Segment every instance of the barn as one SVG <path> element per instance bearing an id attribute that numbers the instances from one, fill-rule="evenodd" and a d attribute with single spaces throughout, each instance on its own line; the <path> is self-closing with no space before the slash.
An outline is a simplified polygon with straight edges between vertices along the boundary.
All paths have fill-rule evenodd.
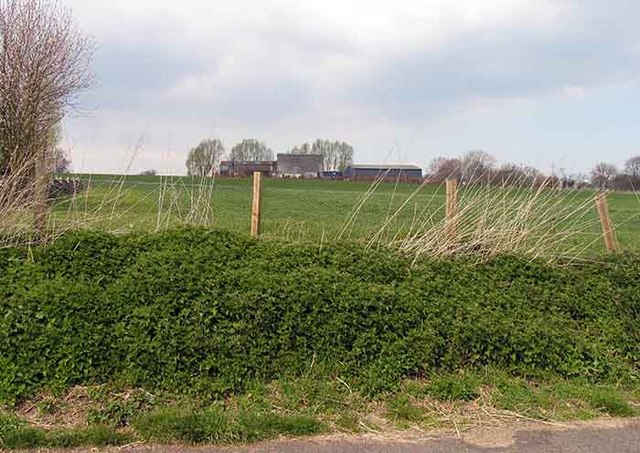
<path id="1" fill-rule="evenodd" d="M 279 177 L 292 178 L 318 178 L 323 168 L 323 156 L 316 154 L 295 154 L 281 153 L 277 155 L 277 169 Z"/>
<path id="2" fill-rule="evenodd" d="M 372 180 L 384 177 L 385 180 L 395 181 L 418 182 L 422 180 L 422 168 L 416 165 L 408 164 L 358 164 L 347 167 L 344 173 L 344 177 L 354 180 Z"/>

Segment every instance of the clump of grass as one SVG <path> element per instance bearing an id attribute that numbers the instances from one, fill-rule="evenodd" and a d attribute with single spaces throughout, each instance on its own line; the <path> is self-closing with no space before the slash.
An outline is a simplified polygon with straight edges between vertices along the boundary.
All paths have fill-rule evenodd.
<path id="1" fill-rule="evenodd" d="M 435 399 L 441 401 L 472 401 L 480 396 L 480 391 L 481 381 L 476 373 L 444 373 L 434 376 L 426 385 L 424 389 L 425 393 Z"/>
<path id="2" fill-rule="evenodd" d="M 390 400 L 387 405 L 389 407 L 387 412 L 389 416 L 398 421 L 415 422 L 421 421 L 425 416 L 425 411 L 422 409 L 414 405 L 409 395 L 403 394 L 399 394 Z"/>
<path id="3" fill-rule="evenodd" d="M 604 415 L 620 417 L 628 417 L 637 415 L 638 411 L 629 402 L 635 398 L 629 390 L 611 385 L 596 385 L 578 380 L 555 381 L 536 383 L 498 373 L 493 375 L 487 382 L 491 382 L 491 402 L 498 408 L 539 419 L 566 420 L 578 418 L 583 419 L 590 419 Z"/>
<path id="4" fill-rule="evenodd" d="M 286 415 L 274 413 L 247 412 L 234 414 L 226 410 L 221 406 L 213 406 L 201 411 L 184 411 L 173 409 L 169 409 L 141 416 L 133 422 L 134 429 L 146 440 L 165 443 L 178 441 L 193 444 L 209 444 L 251 442 L 271 438 L 281 435 L 303 436 L 321 433 L 326 429 L 324 424 L 311 417 L 303 415 Z"/>
<path id="5" fill-rule="evenodd" d="M 0 446 L 7 449 L 63 448 L 69 448 L 89 446 L 99 447 L 123 445 L 131 441 L 132 435 L 118 432 L 111 428 L 96 426 L 85 428 L 46 430 L 26 426 L 20 422 L 2 432 L 0 438 Z M 5 422 L 1 418 L 0 423 Z"/>

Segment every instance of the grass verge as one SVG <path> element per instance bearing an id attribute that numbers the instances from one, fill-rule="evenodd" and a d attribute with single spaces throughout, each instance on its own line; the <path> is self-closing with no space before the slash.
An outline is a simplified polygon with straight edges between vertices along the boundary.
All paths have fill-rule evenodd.
<path id="1" fill-rule="evenodd" d="M 281 380 L 265 383 L 255 382 L 244 393 L 213 402 L 169 393 L 151 394 L 142 390 L 125 390 L 112 386 L 77 388 L 55 395 L 47 394 L 6 411 L 0 417 L 0 438 L 2 447 L 12 449 L 125 445 L 135 443 L 194 445 L 205 444 L 242 444 L 285 436 L 299 437 L 327 433 L 377 433 L 384 436 L 402 430 L 457 432 L 484 426 L 535 420 L 557 423 L 606 417 L 630 417 L 640 415 L 640 395 L 634 386 L 598 385 L 578 380 L 530 381 L 496 369 L 437 374 L 431 379 L 408 379 L 403 381 L 397 391 L 383 393 L 372 399 L 354 390 L 343 379 L 316 374 L 291 380 Z"/>

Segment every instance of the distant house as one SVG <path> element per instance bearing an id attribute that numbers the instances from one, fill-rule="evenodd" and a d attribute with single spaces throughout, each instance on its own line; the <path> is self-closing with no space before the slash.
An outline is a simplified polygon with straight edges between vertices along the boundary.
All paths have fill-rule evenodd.
<path id="1" fill-rule="evenodd" d="M 291 178 L 318 178 L 323 169 L 323 156 L 315 154 L 289 154 L 281 153 L 277 155 L 277 172 L 280 177 Z"/>
<path id="2" fill-rule="evenodd" d="M 277 173 L 277 161 L 223 161 L 220 165 L 220 176 L 237 177 L 246 177 L 250 176 L 257 171 L 266 176 L 275 176 Z"/>
<path id="3" fill-rule="evenodd" d="M 422 180 L 422 168 L 416 165 L 406 164 L 359 164 L 348 166 L 344 172 L 344 177 L 354 180 L 372 180 L 380 178 L 391 181 L 418 182 Z"/>

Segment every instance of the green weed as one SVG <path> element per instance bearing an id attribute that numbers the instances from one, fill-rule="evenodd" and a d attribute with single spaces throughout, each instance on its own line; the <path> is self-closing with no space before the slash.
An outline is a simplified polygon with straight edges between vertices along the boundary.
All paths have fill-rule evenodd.
<path id="1" fill-rule="evenodd" d="M 164 442 L 178 441 L 193 444 L 206 444 L 229 443 L 255 441 L 275 437 L 279 435 L 288 435 L 301 436 L 321 433 L 325 428 L 323 424 L 310 417 L 299 415 L 285 415 L 269 413 L 244 413 L 236 414 L 230 413 L 220 406 L 214 406 L 205 410 L 197 412 L 172 409 L 141 416 L 133 425 L 138 433 L 146 440 Z"/>
<path id="2" fill-rule="evenodd" d="M 41 429 L 31 428 L 23 426 L 19 426 L 2 433 L 2 444 L 4 448 L 11 449 L 59 448 L 70 448 L 86 446 L 112 446 L 125 444 L 131 440 L 131 436 L 126 434 L 116 432 L 112 429 L 105 427 L 91 427 L 83 429 L 61 430 L 45 431 Z"/>

